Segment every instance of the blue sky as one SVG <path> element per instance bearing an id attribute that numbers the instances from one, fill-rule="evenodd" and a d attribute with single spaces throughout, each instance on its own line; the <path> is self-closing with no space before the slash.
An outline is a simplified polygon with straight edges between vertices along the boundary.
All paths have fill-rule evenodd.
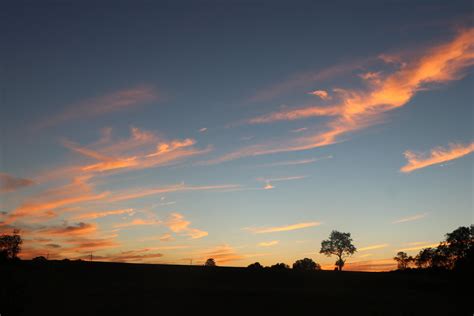
<path id="1" fill-rule="evenodd" d="M 12 5 L 2 13 L 3 45 L 0 168 L 1 231 L 22 228 L 25 237 L 24 258 L 48 253 L 53 257 L 81 258 L 94 251 L 98 259 L 129 262 L 198 263 L 213 255 L 221 265 L 246 265 L 257 260 L 264 264 L 310 257 L 330 268 L 334 260 L 318 254 L 321 241 L 334 229 L 351 232 L 357 247 L 362 250 L 350 260 L 353 269 L 380 270 L 394 266 L 390 259 L 399 250 L 435 244 L 456 227 L 473 223 L 472 153 L 474 149 L 472 76 L 473 52 L 472 4 L 468 1 L 393 1 L 335 2 L 323 5 L 310 1 L 219 1 L 121 2 L 114 4 L 50 2 L 41 5 L 25 2 Z"/>

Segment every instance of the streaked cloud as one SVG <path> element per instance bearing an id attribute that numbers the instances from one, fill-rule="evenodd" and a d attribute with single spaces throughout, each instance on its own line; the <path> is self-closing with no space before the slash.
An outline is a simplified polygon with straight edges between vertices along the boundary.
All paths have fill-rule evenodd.
<path id="1" fill-rule="evenodd" d="M 131 221 L 114 225 L 115 228 L 126 228 L 140 226 L 142 226 L 159 225 L 163 223 L 161 221 L 154 218 L 148 219 L 142 219 L 136 218 L 138 219 L 134 219 Z"/>
<path id="2" fill-rule="evenodd" d="M 322 223 L 318 222 L 301 222 L 303 223 L 299 223 L 281 226 L 267 227 L 248 227 L 243 229 L 246 230 L 256 234 L 269 233 L 288 231 L 297 230 L 312 227 L 318 226 Z"/>
<path id="3" fill-rule="evenodd" d="M 78 220 L 95 219 L 113 215 L 120 215 L 122 214 L 133 215 L 135 209 L 131 208 L 127 208 L 129 209 L 121 209 L 113 210 L 98 212 L 91 212 L 85 213 L 78 215 L 73 218 L 74 220 Z"/>
<path id="4" fill-rule="evenodd" d="M 275 240 L 267 242 L 262 242 L 258 243 L 258 246 L 261 247 L 269 247 L 277 245 L 279 242 L 278 240 Z"/>
<path id="5" fill-rule="evenodd" d="M 438 243 L 430 243 L 428 244 L 423 244 L 411 247 L 408 247 L 395 250 L 398 252 L 401 251 L 407 252 L 408 251 L 415 251 L 420 250 L 426 248 L 431 248 L 436 247 L 440 244 Z"/>
<path id="6" fill-rule="evenodd" d="M 289 131 L 293 133 L 298 133 L 303 132 L 308 130 L 308 128 L 306 127 L 301 127 L 303 128 L 299 128 L 295 129 Z"/>
<path id="7" fill-rule="evenodd" d="M 207 131 L 209 129 L 205 127 L 202 128 L 200 128 L 199 131 L 200 132 L 202 133 Z"/>
<path id="8" fill-rule="evenodd" d="M 66 109 L 57 114 L 54 114 L 40 122 L 36 126 L 36 128 L 44 128 L 49 127 L 70 121 L 72 120 L 98 116 L 113 112 L 135 107 L 158 99 L 158 94 L 155 89 L 149 86 L 138 86 L 136 87 L 120 90 L 104 95 L 82 101 L 66 106 Z"/>
<path id="9" fill-rule="evenodd" d="M 401 172 L 408 173 L 413 171 L 419 169 L 434 165 L 443 163 L 457 159 L 467 155 L 474 151 L 474 142 L 469 144 L 465 144 L 453 143 L 449 144 L 447 148 L 440 147 L 436 147 L 432 149 L 428 154 L 418 153 L 413 152 L 408 150 L 404 152 L 404 155 L 407 160 L 407 164 L 400 169 Z"/>
<path id="10" fill-rule="evenodd" d="M 197 262 L 203 263 L 209 258 L 213 258 L 216 262 L 217 265 L 219 265 L 240 260 L 245 259 L 245 256 L 237 252 L 235 248 L 227 244 L 223 244 L 212 248 L 207 249 L 203 251 L 198 255 Z"/>
<path id="11" fill-rule="evenodd" d="M 283 166 L 300 165 L 313 163 L 319 161 L 328 159 L 332 159 L 333 158 L 332 154 L 327 156 L 314 158 L 297 160 L 285 161 L 263 164 L 264 165 L 259 165 L 259 167 L 270 167 Z"/>
<path id="12" fill-rule="evenodd" d="M 395 224 L 409 222 L 419 220 L 426 217 L 429 214 L 427 213 L 423 213 L 421 214 L 417 214 L 415 215 L 402 218 L 399 219 L 392 222 L 393 223 Z"/>
<path id="13" fill-rule="evenodd" d="M 381 249 L 385 248 L 389 246 L 389 244 L 377 244 L 375 245 L 367 246 L 359 248 L 357 248 L 357 251 L 360 252 L 366 251 L 370 250 Z"/>
<path id="14" fill-rule="evenodd" d="M 377 259 L 361 261 L 349 261 L 344 265 L 344 269 L 348 271 L 355 271 L 378 272 L 396 270 L 397 266 L 396 262 L 391 258 L 385 259 Z"/>
<path id="15" fill-rule="evenodd" d="M 97 225 L 95 224 L 82 222 L 72 225 L 54 226 L 39 230 L 37 233 L 41 235 L 50 236 L 64 236 L 85 235 L 89 235 L 92 233 L 97 231 Z"/>
<path id="16" fill-rule="evenodd" d="M 12 192 L 32 185 L 35 183 L 33 180 L 22 178 L 15 177 L 6 173 L 0 173 L 0 193 L 5 192 Z"/>

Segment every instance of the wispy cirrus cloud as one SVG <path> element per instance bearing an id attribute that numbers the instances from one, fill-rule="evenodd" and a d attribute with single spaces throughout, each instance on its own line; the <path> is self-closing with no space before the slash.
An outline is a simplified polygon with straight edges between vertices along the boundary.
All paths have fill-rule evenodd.
<path id="1" fill-rule="evenodd" d="M 428 154 L 417 153 L 410 151 L 405 151 L 404 154 L 407 160 L 407 164 L 399 170 L 404 173 L 409 173 L 415 170 L 438 164 L 439 164 L 458 159 L 471 153 L 474 152 L 474 142 L 471 143 L 467 144 L 452 143 L 448 145 L 448 148 L 436 147 L 430 150 Z"/>
<path id="2" fill-rule="evenodd" d="M 415 215 L 402 218 L 396 220 L 391 223 L 395 224 L 403 223 L 407 222 L 416 221 L 426 217 L 429 214 L 427 213 L 421 213 L 419 214 L 415 214 Z"/>
<path id="3" fill-rule="evenodd" d="M 259 167 L 268 167 L 285 166 L 300 165 L 313 163 L 319 161 L 328 159 L 332 159 L 333 158 L 332 154 L 327 156 L 314 158 L 286 161 L 282 161 L 278 162 L 270 163 L 259 165 Z"/>
<path id="4" fill-rule="evenodd" d="M 397 252 L 400 251 L 413 251 L 420 250 L 426 248 L 431 248 L 436 247 L 440 244 L 438 243 L 424 243 L 416 246 L 401 248 L 396 250 Z"/>
<path id="5" fill-rule="evenodd" d="M 474 64 L 474 44 L 471 39 L 474 35 L 474 28 L 460 30 L 453 39 L 441 44 L 419 50 L 407 56 L 393 56 L 387 59 L 387 54 L 383 60 L 397 69 L 391 72 L 367 75 L 361 78 L 366 84 L 365 88 L 351 90 L 338 88 L 333 89 L 335 102 L 326 106 L 313 106 L 294 109 L 287 109 L 256 117 L 247 120 L 247 124 L 261 124 L 282 121 L 289 121 L 314 117 L 326 117 L 328 121 L 322 129 L 318 126 L 316 130 L 299 137 L 275 141 L 247 146 L 208 161 L 208 165 L 241 158 L 291 151 L 300 151 L 333 144 L 342 141 L 344 136 L 349 134 L 383 122 L 385 113 L 404 106 L 412 99 L 415 94 L 422 90 L 432 89 L 435 84 L 446 83 L 463 78 L 467 68 Z M 403 60 L 395 65 L 392 60 Z"/>
<path id="6" fill-rule="evenodd" d="M 162 224 L 162 221 L 159 220 L 154 218 L 146 219 L 141 219 L 137 218 L 130 221 L 129 222 L 121 223 L 114 225 L 115 228 L 126 228 L 140 226 L 160 225 Z"/>
<path id="7" fill-rule="evenodd" d="M 107 94 L 75 103 L 68 106 L 67 105 L 65 110 L 49 117 L 39 122 L 35 127 L 38 128 L 46 128 L 70 121 L 76 119 L 98 116 L 113 112 L 135 107 L 158 99 L 158 94 L 155 89 L 149 86 L 138 86 L 136 87 L 120 90 Z"/>
<path id="8" fill-rule="evenodd" d="M 295 88 L 308 87 L 316 82 L 329 79 L 352 71 L 361 67 L 367 61 L 358 60 L 358 61 L 351 63 L 337 65 L 326 68 L 319 71 L 311 71 L 298 73 L 285 80 L 273 85 L 271 85 L 266 88 L 260 90 L 249 99 L 250 102 L 258 102 L 270 100 L 282 94 L 286 93 L 295 89 Z"/>
<path id="9" fill-rule="evenodd" d="M 127 190 L 122 192 L 118 192 L 112 195 L 107 201 L 110 202 L 114 202 L 127 200 L 139 198 L 152 195 L 167 193 L 185 191 L 207 191 L 220 190 L 233 189 L 240 188 L 240 185 L 230 184 L 218 185 L 196 186 L 186 185 L 183 183 L 180 184 L 172 185 L 162 187 L 131 190 Z"/>
<path id="10" fill-rule="evenodd" d="M 243 229 L 246 230 L 256 234 L 270 233 L 297 230 L 321 225 L 321 223 L 319 222 L 301 222 L 303 223 L 299 223 L 281 226 L 265 227 L 247 227 Z"/>
<path id="11" fill-rule="evenodd" d="M 0 173 L 0 193 L 5 192 L 12 192 L 32 185 L 35 184 L 35 181 L 28 179 L 23 178 L 15 177 L 6 173 Z"/>
<path id="12" fill-rule="evenodd" d="M 288 181 L 297 180 L 303 179 L 308 177 L 306 176 L 287 176 L 289 177 L 270 178 L 257 178 L 257 181 L 261 181 L 266 183 L 265 187 L 263 188 L 266 190 L 272 189 L 275 187 L 270 183 L 275 182 Z"/>

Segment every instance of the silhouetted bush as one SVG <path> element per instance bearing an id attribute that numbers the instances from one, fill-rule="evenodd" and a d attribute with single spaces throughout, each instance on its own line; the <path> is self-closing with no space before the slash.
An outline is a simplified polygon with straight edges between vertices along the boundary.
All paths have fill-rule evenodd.
<path id="1" fill-rule="evenodd" d="M 256 262 L 251 264 L 247 267 L 250 269 L 255 270 L 262 270 L 264 267 L 258 262 Z"/>
<path id="2" fill-rule="evenodd" d="M 312 271 L 321 270 L 321 269 L 320 265 L 309 258 L 306 258 L 298 260 L 293 264 L 293 269 L 299 271 Z"/>
<path id="3" fill-rule="evenodd" d="M 212 258 L 208 258 L 210 259 L 207 259 L 204 265 L 204 266 L 209 267 L 215 267 L 216 265 L 216 263 L 214 259 Z"/>
<path id="4" fill-rule="evenodd" d="M 33 257 L 32 262 L 39 263 L 43 263 L 48 261 L 48 259 L 43 256 L 39 256 L 34 258 Z"/>
<path id="5" fill-rule="evenodd" d="M 275 271 L 285 271 L 290 269 L 290 268 L 287 264 L 283 263 L 277 263 L 277 264 L 270 266 L 270 268 L 268 269 Z"/>

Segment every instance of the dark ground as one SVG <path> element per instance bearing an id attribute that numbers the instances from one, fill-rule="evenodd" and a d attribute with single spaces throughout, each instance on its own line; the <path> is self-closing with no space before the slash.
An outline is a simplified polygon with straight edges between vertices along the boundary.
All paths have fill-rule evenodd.
<path id="1" fill-rule="evenodd" d="M 294 271 L 254 271 L 244 268 L 208 268 L 197 266 L 158 265 L 51 261 L 44 263 L 23 261 L 14 265 L 0 266 L 0 316 L 24 315 L 155 315 L 185 312 L 194 314 L 233 314 L 260 315 L 309 313 L 318 315 L 473 315 L 471 282 L 466 276 L 452 272 L 438 273 L 413 271 L 405 273 L 395 272 L 377 273 L 322 271 L 307 273 L 298 273 Z"/>

